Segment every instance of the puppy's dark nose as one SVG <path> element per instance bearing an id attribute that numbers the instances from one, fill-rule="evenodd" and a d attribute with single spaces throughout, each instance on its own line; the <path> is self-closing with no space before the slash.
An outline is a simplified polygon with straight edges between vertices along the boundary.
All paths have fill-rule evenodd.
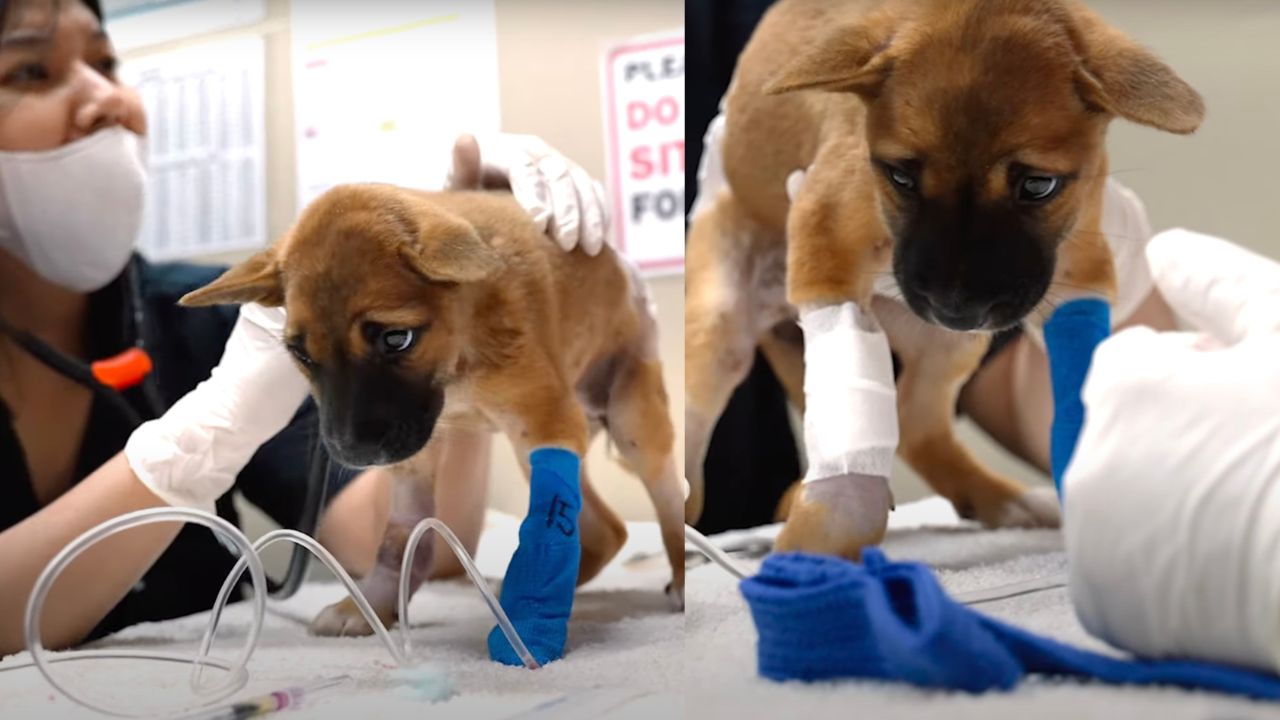
<path id="1" fill-rule="evenodd" d="M 394 443 L 395 426 L 391 423 L 383 420 L 358 420 L 347 424 L 338 432 L 326 432 L 322 431 L 326 446 L 334 460 L 348 467 L 366 467 L 383 464 L 388 461 L 388 447 Z"/>
<path id="2" fill-rule="evenodd" d="M 393 430 L 393 423 L 382 419 L 366 419 L 352 422 L 349 438 L 354 445 L 366 446 L 371 445 L 375 446 L 380 445 L 388 440 Z"/>
<path id="3" fill-rule="evenodd" d="M 936 321 L 943 326 L 956 331 L 965 331 L 978 329 L 984 327 L 987 322 L 987 316 L 980 312 L 972 312 L 966 311 L 956 312 L 940 309 L 935 309 L 933 314 Z"/>
<path id="4" fill-rule="evenodd" d="M 992 310 L 997 302 L 971 298 L 960 298 L 956 292 L 923 292 L 922 295 L 931 316 L 937 323 L 952 330 L 963 331 L 978 329 L 986 325 L 991 318 Z"/>

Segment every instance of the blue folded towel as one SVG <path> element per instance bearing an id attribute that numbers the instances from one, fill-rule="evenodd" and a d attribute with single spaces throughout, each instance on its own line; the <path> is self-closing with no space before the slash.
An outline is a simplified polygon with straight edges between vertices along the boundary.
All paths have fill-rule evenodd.
<path id="1" fill-rule="evenodd" d="M 817 680 L 861 678 L 904 682 L 923 687 L 978 692 L 1010 689 L 1029 673 L 1099 680 L 1113 684 L 1168 685 L 1280 700 L 1280 677 L 1208 662 L 1173 660 L 1125 660 L 1083 650 L 1020 629 L 978 613 L 948 597 L 927 566 L 917 563 L 888 561 L 878 549 L 863 549 L 863 565 L 832 557 L 794 553 L 773 555 L 766 560 L 759 574 L 740 583 L 759 633 L 758 662 L 760 675 L 775 680 Z"/>

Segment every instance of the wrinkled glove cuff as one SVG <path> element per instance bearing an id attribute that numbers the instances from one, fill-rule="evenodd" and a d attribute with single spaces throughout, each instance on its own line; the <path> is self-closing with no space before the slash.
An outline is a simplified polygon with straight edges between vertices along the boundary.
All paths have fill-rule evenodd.
<path id="1" fill-rule="evenodd" d="M 126 459 L 140 481 L 169 505 L 210 510 L 218 498 L 231 489 L 238 474 L 262 445 L 287 426 L 308 393 L 305 377 L 297 370 L 280 340 L 284 322 L 283 312 L 246 304 L 227 343 L 223 358 L 208 378 L 171 407 L 163 416 L 142 425 L 132 434 L 125 448 Z"/>

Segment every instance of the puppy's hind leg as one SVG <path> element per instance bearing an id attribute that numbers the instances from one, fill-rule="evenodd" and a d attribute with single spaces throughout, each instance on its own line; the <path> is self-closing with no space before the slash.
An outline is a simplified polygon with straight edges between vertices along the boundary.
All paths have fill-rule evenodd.
<path id="1" fill-rule="evenodd" d="M 804 352 L 803 335 L 798 325 L 793 320 L 788 320 L 773 327 L 759 339 L 760 350 L 785 391 L 788 400 L 799 412 L 803 413 L 805 406 L 803 385 L 804 381 Z"/>
<path id="2" fill-rule="evenodd" d="M 785 391 L 789 401 L 796 410 L 803 414 L 805 408 L 804 385 L 804 347 L 802 331 L 794 321 L 786 320 L 770 329 L 759 341 L 760 349 Z M 775 511 L 775 521 L 785 523 L 803 488 L 801 481 L 797 480 L 784 493 Z"/>
<path id="3" fill-rule="evenodd" d="M 745 215 L 728 192 L 721 195 L 710 208 L 693 219 L 686 246 L 685 367 L 685 470 L 690 486 L 690 495 L 684 506 L 685 522 L 694 523 L 702 516 L 705 500 L 703 465 L 712 433 L 734 390 L 747 377 L 753 358 L 756 334 L 750 299 L 749 263 L 753 238 L 761 232 Z"/>
<path id="4" fill-rule="evenodd" d="M 582 551 L 577 582 L 579 587 L 595 577 L 617 554 L 627 539 L 626 525 L 604 502 L 594 490 L 584 466 L 581 476 L 581 485 L 583 504 L 579 520 Z"/>
<path id="5" fill-rule="evenodd" d="M 672 572 L 672 581 L 666 590 L 673 609 L 679 611 L 684 609 L 684 533 L 682 512 L 683 490 L 674 455 L 674 436 L 667 396 L 663 383 L 661 364 L 656 360 L 637 357 L 626 360 L 619 369 L 610 393 L 608 413 L 609 432 L 626 466 L 640 477 L 654 505 Z"/>

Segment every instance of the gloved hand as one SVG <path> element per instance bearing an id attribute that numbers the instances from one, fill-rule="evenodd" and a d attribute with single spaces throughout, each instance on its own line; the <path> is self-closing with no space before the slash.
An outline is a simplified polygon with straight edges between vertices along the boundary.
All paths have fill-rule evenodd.
<path id="1" fill-rule="evenodd" d="M 537 137 L 529 135 L 497 134 L 477 137 L 482 169 L 481 186 L 488 188 L 510 188 L 516 200 L 531 216 L 541 230 L 551 235 L 567 253 L 580 246 L 590 255 L 597 255 L 607 241 L 610 220 L 603 187 L 584 170 Z M 452 167 L 445 181 L 445 188 L 457 187 L 455 171 Z"/>
<path id="2" fill-rule="evenodd" d="M 236 477 L 260 447 L 287 426 L 308 394 L 309 386 L 282 344 L 285 316 L 283 309 L 251 304 L 243 305 L 220 362 L 209 377 L 172 406 L 163 416 L 140 426 L 130 437 L 124 450 L 131 468 L 144 485 L 169 505 L 213 511 L 215 501 L 232 487 Z"/>
<path id="3" fill-rule="evenodd" d="M 1072 597 L 1083 625 L 1093 634 L 1141 655 L 1196 657 L 1280 671 L 1280 574 L 1275 571 L 1280 552 L 1280 265 L 1222 240 L 1176 229 L 1154 237 L 1146 251 L 1156 286 L 1189 332 L 1158 333 L 1148 328 L 1132 328 L 1116 334 L 1099 345 L 1084 386 L 1085 423 L 1064 478 L 1064 532 L 1070 567 Z"/>

